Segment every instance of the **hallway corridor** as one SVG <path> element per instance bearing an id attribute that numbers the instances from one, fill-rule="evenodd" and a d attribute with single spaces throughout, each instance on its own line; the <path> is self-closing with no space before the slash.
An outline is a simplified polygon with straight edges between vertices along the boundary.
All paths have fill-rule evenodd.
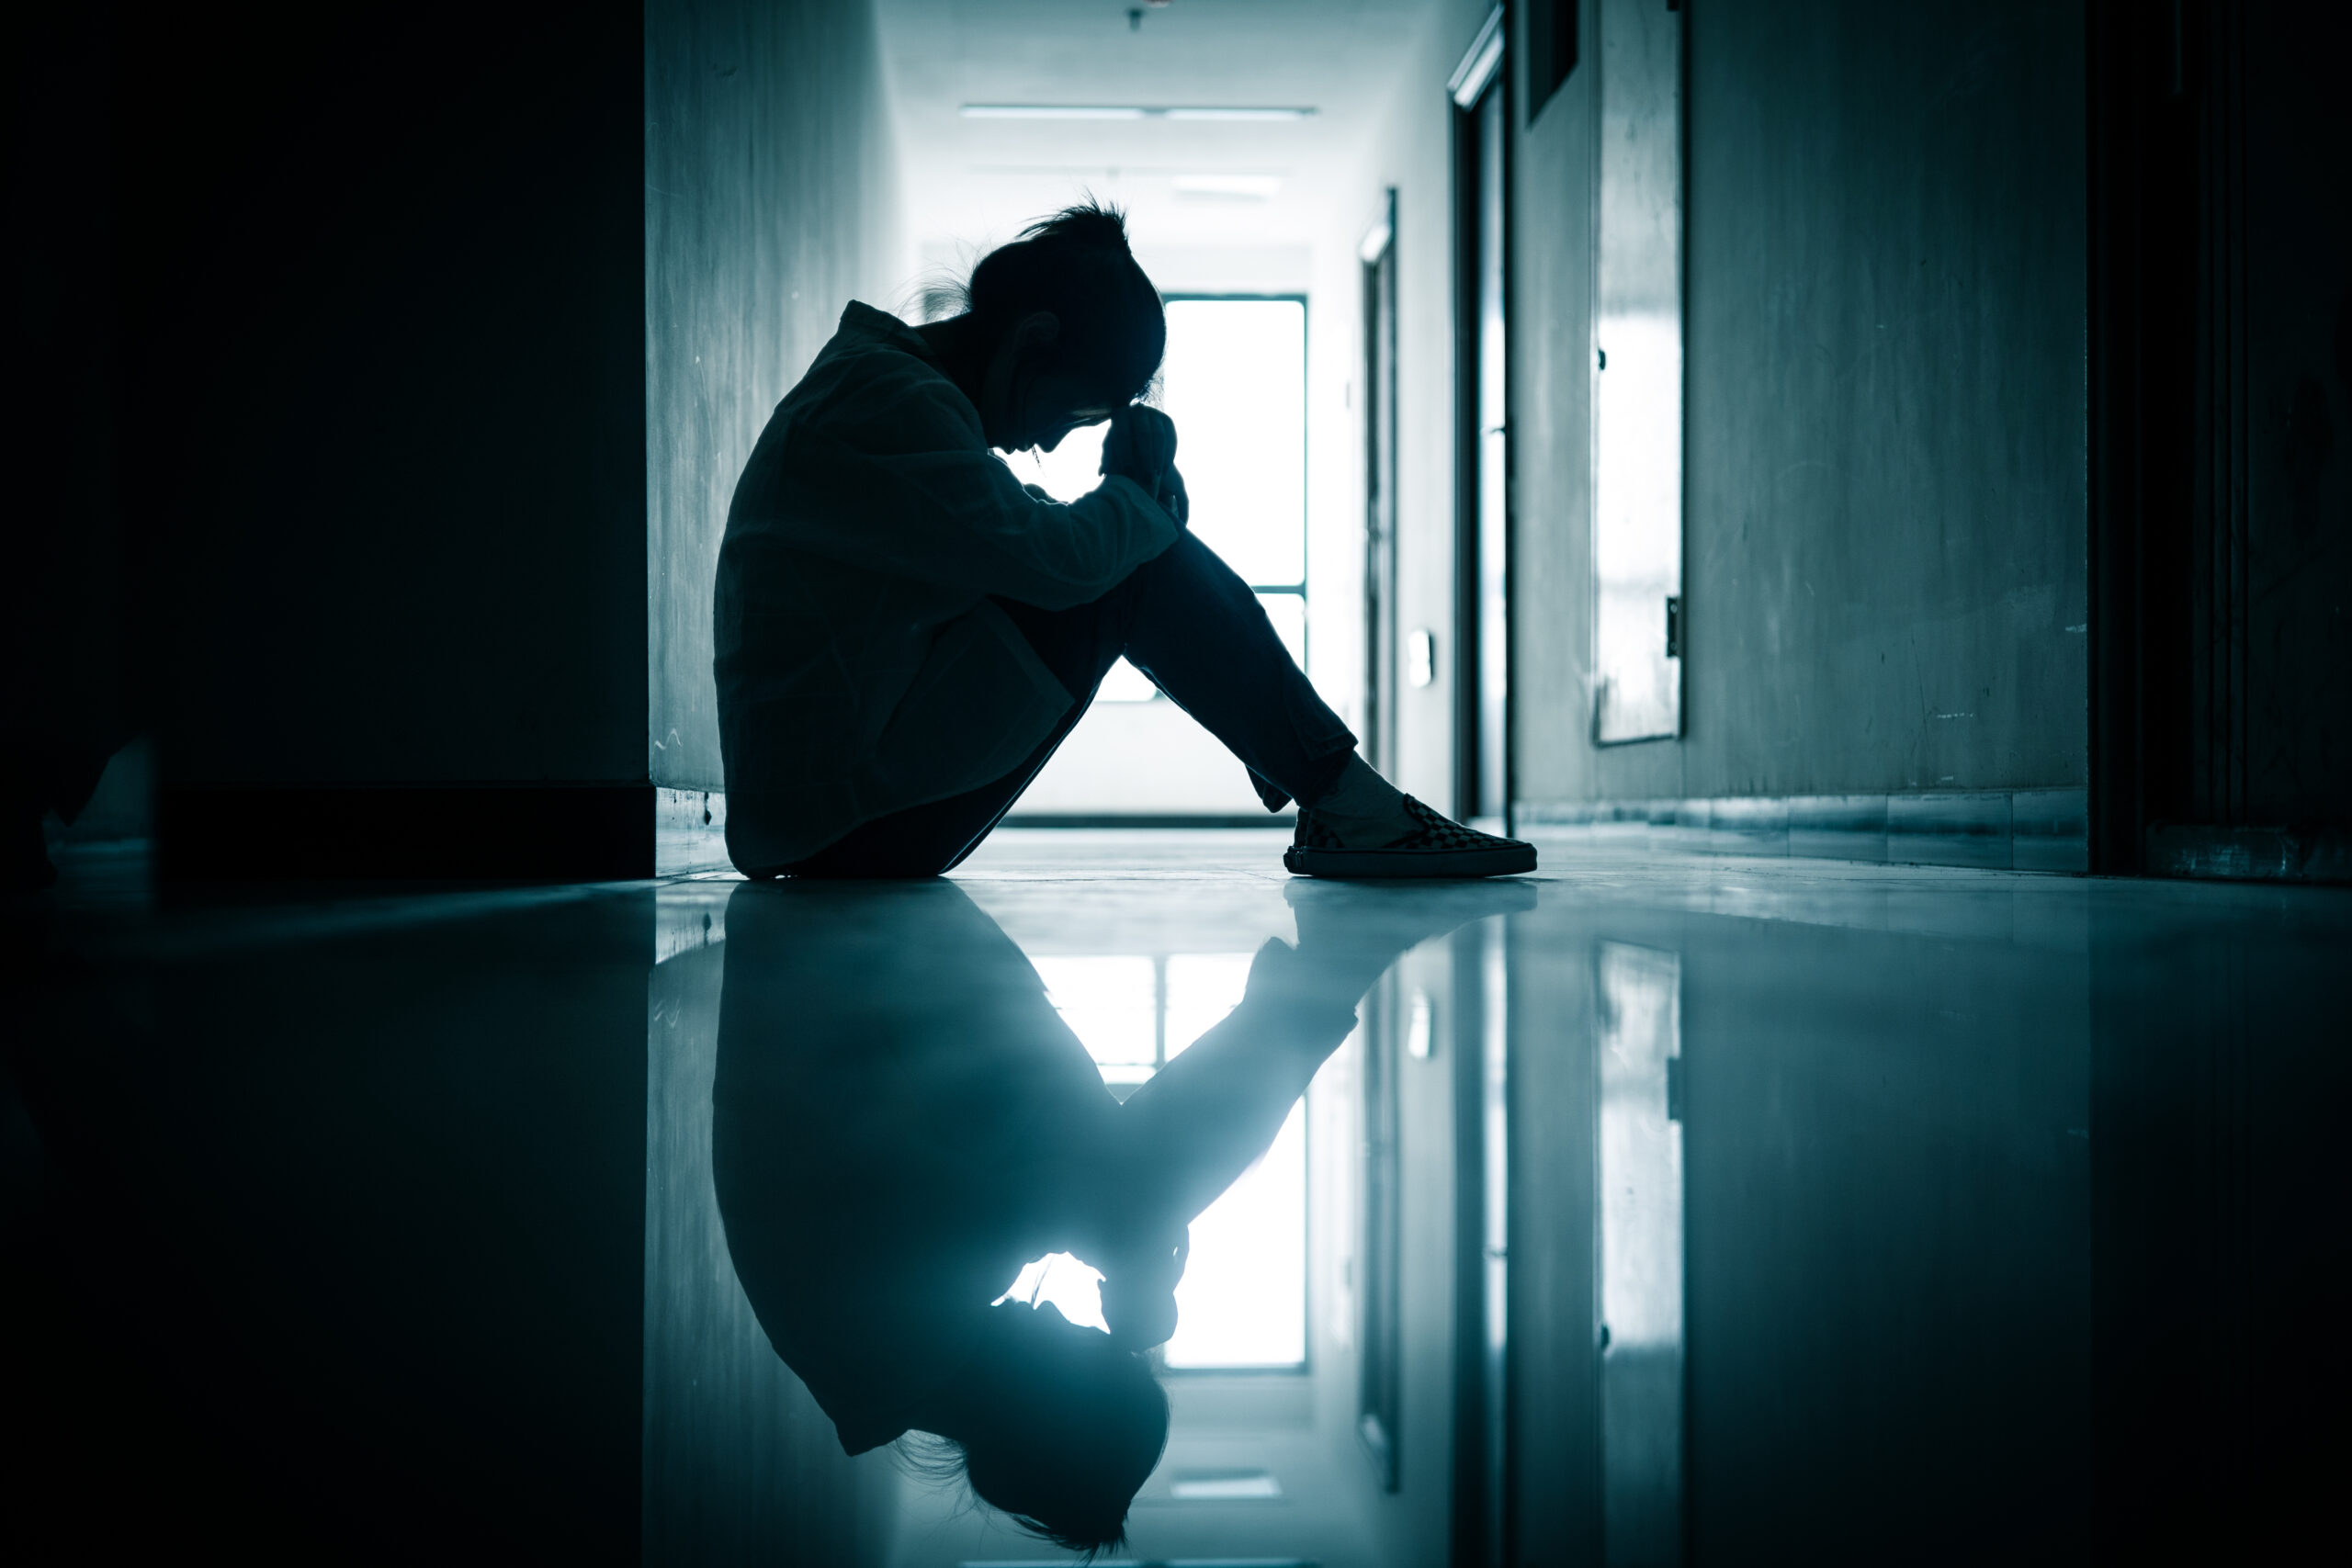
<path id="1" fill-rule="evenodd" d="M 12 17 L 10 528 L 0 599 L 0 1568 L 124 1562 L 1024 1568 L 1097 1559 L 1174 1568 L 1691 1568 L 2301 1562 L 2339 1534 L 2352 1411 L 2352 5 L 2311 0 L 361 0 L 304 12 L 88 0 Z"/>
<path id="2" fill-rule="evenodd" d="M 1253 953 L 1272 940 L 1371 990 L 1289 1131 L 1194 1231 L 1178 1337 L 1160 1357 L 1171 1437 L 1130 1518 L 1137 1559 L 1366 1565 L 1512 1562 L 2027 1562 L 2201 1543 L 2203 1561 L 2241 1560 L 2324 1514 L 2335 1480 L 2312 1437 L 2341 1423 L 2345 1185 L 2327 1140 L 2347 1083 L 2341 1042 L 2352 893 L 1621 851 L 1592 836 L 1547 840 L 1540 877 L 1408 889 L 1285 880 L 1274 833 L 1004 832 L 950 882 L 809 888 L 717 876 L 503 890 L 250 888 L 234 900 L 151 909 L 105 852 L 69 858 L 54 910 L 11 939 L 26 967 L 6 1052 L 7 1333 L 33 1376 L 11 1392 L 39 1506 L 10 1530 L 85 1560 L 233 1540 L 255 1558 L 628 1562 L 781 1562 L 904 1568 L 1044 1561 L 1051 1554 L 876 1450 L 854 1460 L 764 1335 L 739 1277 L 761 1242 L 863 1200 L 839 1190 L 754 1212 L 713 1186 L 714 1095 L 770 1051 L 836 1062 L 838 1124 L 925 1089 L 922 1063 L 988 1062 L 1000 1122 L 1070 1062 L 1114 1111 L 1239 1001 Z M 1023 1274 L 1076 1322 L 1093 1310 L 1087 1270 Z M 815 897 L 822 919 L 780 947 L 776 919 Z M 912 1144 L 880 1158 L 934 1172 L 940 1150 Z"/>

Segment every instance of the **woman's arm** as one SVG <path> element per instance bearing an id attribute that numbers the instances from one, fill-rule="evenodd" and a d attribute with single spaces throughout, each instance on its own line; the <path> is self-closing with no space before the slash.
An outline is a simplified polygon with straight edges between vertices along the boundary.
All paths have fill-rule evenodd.
<path id="1" fill-rule="evenodd" d="M 1345 890 L 1322 897 L 1290 894 L 1300 921 L 1297 949 L 1271 940 L 1257 953 L 1242 1003 L 1126 1100 L 1110 1118 L 1088 1175 L 1101 1194 L 1094 1214 L 1096 1253 L 1080 1253 L 1103 1270 L 1105 1320 L 1120 1334 L 1122 1316 L 1158 1343 L 1174 1330 L 1173 1287 L 1182 1269 L 1181 1241 L 1185 1227 L 1268 1149 L 1317 1071 L 1353 1029 L 1357 1003 L 1392 963 L 1419 943 L 1474 919 L 1533 907 L 1534 889 L 1515 883 L 1484 883 L 1446 889 L 1416 890 L 1402 897 Z"/>
<path id="2" fill-rule="evenodd" d="M 1149 492 L 1127 478 L 1109 477 L 1097 490 L 1068 505 L 1034 496 L 985 445 L 969 406 L 949 384 L 934 377 L 909 377 L 892 396 L 876 388 L 786 434 L 768 498 L 783 543 L 834 560 L 1060 609 L 1096 599 L 1175 541 L 1177 524 Z"/>
<path id="3" fill-rule="evenodd" d="M 1271 939 L 1255 956 L 1245 998 L 1235 1010 L 1131 1095 L 1111 1120 L 1115 1145 L 1102 1155 L 1104 1203 L 1115 1219 L 1111 1228 L 1153 1237 L 1190 1224 L 1267 1150 L 1319 1066 L 1353 1030 L 1361 987 L 1308 965 L 1286 944 Z"/>

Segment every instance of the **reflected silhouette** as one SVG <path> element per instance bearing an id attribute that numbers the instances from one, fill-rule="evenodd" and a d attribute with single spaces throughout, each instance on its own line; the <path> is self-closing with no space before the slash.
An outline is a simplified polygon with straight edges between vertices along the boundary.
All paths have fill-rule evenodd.
<path id="1" fill-rule="evenodd" d="M 713 1163 L 719 1208 L 737 1275 L 774 1348 L 812 1392 L 852 1455 L 921 1431 L 947 1439 L 977 1495 L 1046 1539 L 1081 1549 L 1120 1541 L 1128 1505 L 1160 1457 L 1170 1417 L 1148 1353 L 1173 1334 L 1187 1226 L 1264 1152 L 1320 1065 L 1352 1031 L 1361 997 L 1404 951 L 1473 919 L 1533 906 L 1534 888 L 1511 883 L 1413 888 L 1292 886 L 1300 942 L 1269 942 L 1255 956 L 1242 1002 L 1123 1103 L 1114 1098 L 1022 951 L 952 882 L 852 886 L 797 881 L 746 885 L 732 896 L 713 1106 Z M 1103 1331 L 1004 1296 L 1025 1263 L 1064 1251 L 1101 1270 Z"/>

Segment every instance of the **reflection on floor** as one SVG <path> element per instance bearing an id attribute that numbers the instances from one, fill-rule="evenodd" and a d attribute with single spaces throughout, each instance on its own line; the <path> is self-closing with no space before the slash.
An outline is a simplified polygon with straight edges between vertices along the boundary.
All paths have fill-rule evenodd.
<path id="1" fill-rule="evenodd" d="M 53 905 L 13 912 L 2 1223 L 17 1451 L 6 1510 L 38 1558 L 216 1542 L 344 1561 L 452 1556 L 925 1567 L 1064 1560 L 885 1443 L 985 1348 L 1005 1317 L 1139 1346 L 1170 1405 L 1167 1450 L 1133 1500 L 1131 1550 L 1143 1560 L 1393 1564 L 2233 1557 L 2320 1516 L 2345 1393 L 2343 1181 L 2327 1145 L 2348 1083 L 2342 1041 L 2352 893 L 1628 853 L 1562 840 L 1524 884 L 1405 889 L 1291 884 L 1272 834 L 1005 832 L 949 884 L 798 890 L 724 880 L 436 893 L 270 889 L 156 912 L 97 861 L 73 867 Z M 1170 1337 L 1155 1318 L 1148 1233 L 1170 1206 L 1194 1213 Z"/>

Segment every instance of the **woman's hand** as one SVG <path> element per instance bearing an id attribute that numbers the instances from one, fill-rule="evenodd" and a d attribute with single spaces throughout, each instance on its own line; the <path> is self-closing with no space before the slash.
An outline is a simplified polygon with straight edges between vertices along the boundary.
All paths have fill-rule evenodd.
<path id="1" fill-rule="evenodd" d="M 1176 427 L 1164 412 L 1142 404 L 1127 404 L 1112 415 L 1102 451 L 1102 473 L 1123 476 L 1150 489 L 1157 478 L 1173 465 L 1177 446 Z"/>
<path id="2" fill-rule="evenodd" d="M 1180 528 L 1188 523 L 1189 502 L 1182 478 L 1173 465 L 1178 439 L 1173 423 L 1161 411 L 1132 403 L 1113 415 L 1103 446 L 1101 473 L 1127 478 L 1141 487 L 1169 511 Z"/>
<path id="3" fill-rule="evenodd" d="M 1101 1303 L 1105 1324 L 1114 1341 L 1128 1349 L 1143 1350 L 1167 1342 L 1176 1331 L 1178 1314 L 1173 1292 L 1183 1273 L 1189 1252 L 1189 1230 L 1179 1230 L 1171 1247 L 1167 1241 L 1128 1249 L 1111 1258 L 1101 1289 Z"/>

